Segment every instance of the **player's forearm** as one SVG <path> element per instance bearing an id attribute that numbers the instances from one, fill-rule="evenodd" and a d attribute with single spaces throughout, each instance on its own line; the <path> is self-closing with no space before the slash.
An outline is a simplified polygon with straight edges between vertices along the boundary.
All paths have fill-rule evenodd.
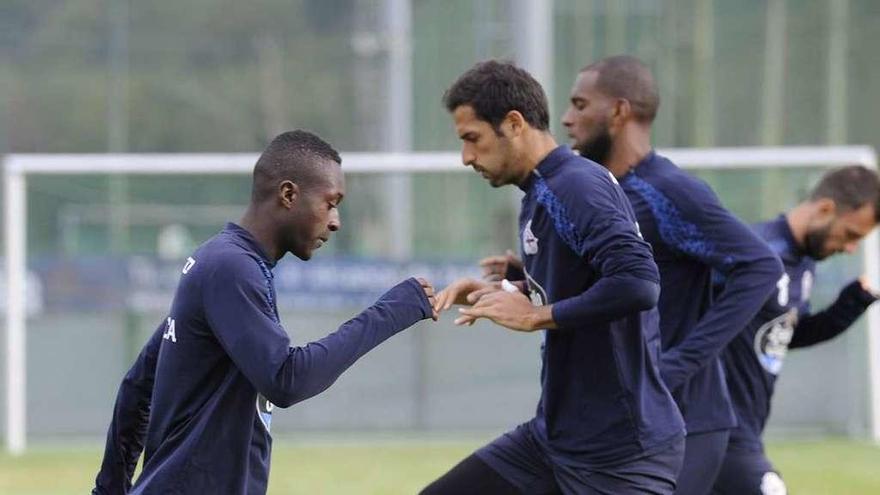
<path id="1" fill-rule="evenodd" d="M 164 326 L 164 321 L 154 333 L 123 380 L 118 391 L 113 413 L 106 440 L 105 452 L 101 467 L 95 481 L 94 494 L 119 494 L 128 492 L 137 462 L 142 452 L 149 418 L 150 404 L 159 349 Z"/>
<path id="2" fill-rule="evenodd" d="M 142 402 L 126 405 L 119 400 L 114 411 L 114 418 L 108 430 L 104 458 L 95 482 L 94 494 L 114 494 L 127 493 L 131 486 L 134 471 L 144 446 L 143 442 L 149 417 L 149 404 Z M 126 397 L 127 392 L 120 390 L 120 399 Z"/>
<path id="3" fill-rule="evenodd" d="M 720 354 L 723 349 L 746 325 L 756 314 L 773 290 L 782 272 L 781 264 L 776 257 L 767 257 L 748 264 L 737 266 L 728 273 L 728 278 L 723 290 L 686 338 L 674 347 L 663 352 L 660 365 L 661 374 L 669 389 L 675 390 L 701 369 L 711 364 Z"/>
<path id="4" fill-rule="evenodd" d="M 554 303 L 552 307 L 552 318 L 560 328 L 575 328 L 587 326 L 591 323 L 600 323 L 618 319 L 653 308 L 657 304 L 660 288 L 659 283 L 625 274 L 604 277 L 582 294 Z"/>
<path id="5" fill-rule="evenodd" d="M 795 348 L 806 347 L 830 340 L 842 333 L 852 325 L 876 299 L 872 293 L 864 290 L 858 280 L 852 282 L 843 289 L 835 302 L 823 311 L 801 319 L 797 324 L 789 348 Z"/>
<path id="6" fill-rule="evenodd" d="M 333 384 L 342 373 L 368 352 L 392 336 L 420 321 L 431 316 L 432 310 L 419 283 L 412 278 L 387 291 L 375 304 L 344 324 L 336 331 L 320 340 L 301 347 L 292 348 L 284 367 L 279 374 L 276 390 L 264 395 L 277 406 L 286 407 L 321 393 Z"/>

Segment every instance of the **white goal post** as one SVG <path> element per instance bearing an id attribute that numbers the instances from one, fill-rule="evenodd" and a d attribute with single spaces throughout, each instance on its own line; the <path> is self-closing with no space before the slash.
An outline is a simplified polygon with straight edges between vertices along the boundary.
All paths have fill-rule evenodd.
<path id="1" fill-rule="evenodd" d="M 130 174 L 135 175 L 185 175 L 250 174 L 257 159 L 257 154 L 89 154 L 67 155 L 33 154 L 11 154 L 3 158 L 5 218 L 6 288 L 5 390 L 6 418 L 5 439 L 7 451 L 14 455 L 23 453 L 26 446 L 26 320 L 25 305 L 27 203 L 26 198 L 27 178 L 32 175 Z M 877 156 L 873 148 L 868 146 L 850 146 L 824 147 L 753 147 L 689 149 L 662 149 L 657 151 L 682 167 L 712 170 L 778 167 L 823 167 L 858 164 L 877 169 Z M 431 152 L 427 153 L 343 153 L 343 167 L 346 174 L 373 173 L 412 173 L 469 171 L 461 163 L 459 154 L 452 152 Z M 868 356 L 870 399 L 870 432 L 874 441 L 880 442 L 880 318 L 880 309 L 875 306 L 868 311 Z M 864 270 L 874 287 L 880 287 L 880 249 L 877 232 L 873 232 L 864 242 Z M 410 235 L 411 210 L 405 208 L 403 224 L 397 234 Z"/>

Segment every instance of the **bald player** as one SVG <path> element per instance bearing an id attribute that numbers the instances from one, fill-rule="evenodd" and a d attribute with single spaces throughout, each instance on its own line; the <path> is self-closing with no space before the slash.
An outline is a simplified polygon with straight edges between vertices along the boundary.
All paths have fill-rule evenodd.
<path id="1" fill-rule="evenodd" d="M 644 238 L 650 243 L 660 272 L 661 290 L 659 305 L 662 346 L 660 372 L 684 416 L 688 432 L 683 466 L 675 493 L 693 495 L 709 493 L 713 476 L 720 469 L 730 430 L 736 423 L 718 355 L 757 312 L 782 274 L 781 262 L 761 238 L 724 208 L 710 187 L 653 150 L 651 143 L 652 125 L 659 107 L 659 93 L 650 70 L 638 58 L 615 55 L 582 68 L 572 87 L 569 106 L 562 121 L 578 153 L 605 166 L 617 177 L 635 211 Z M 710 277 L 713 270 L 726 275 L 727 281 L 722 291 L 713 296 Z"/>

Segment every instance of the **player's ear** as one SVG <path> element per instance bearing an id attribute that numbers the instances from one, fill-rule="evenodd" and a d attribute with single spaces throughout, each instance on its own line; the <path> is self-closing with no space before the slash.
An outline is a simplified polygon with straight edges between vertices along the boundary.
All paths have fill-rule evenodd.
<path id="1" fill-rule="evenodd" d="M 621 125 L 629 119 L 632 114 L 632 106 L 628 99 L 621 98 L 616 98 L 612 107 L 612 113 L 611 117 L 614 123 Z"/>
<path id="2" fill-rule="evenodd" d="M 815 202 L 816 206 L 816 210 L 822 217 L 832 216 L 836 214 L 836 203 L 833 199 L 829 198 L 820 198 Z"/>
<path id="3" fill-rule="evenodd" d="M 837 206 L 835 200 L 828 198 L 820 198 L 814 202 L 814 221 L 823 224 L 833 221 L 837 214 Z"/>
<path id="4" fill-rule="evenodd" d="M 525 128 L 526 122 L 522 114 L 517 110 L 511 110 L 507 114 L 502 122 L 502 126 L 507 127 L 509 133 L 509 137 L 517 137 L 522 134 Z"/>
<path id="5" fill-rule="evenodd" d="M 299 186 L 292 181 L 288 180 L 284 180 L 279 185 L 278 192 L 280 204 L 287 209 L 291 209 L 296 202 L 299 196 Z"/>

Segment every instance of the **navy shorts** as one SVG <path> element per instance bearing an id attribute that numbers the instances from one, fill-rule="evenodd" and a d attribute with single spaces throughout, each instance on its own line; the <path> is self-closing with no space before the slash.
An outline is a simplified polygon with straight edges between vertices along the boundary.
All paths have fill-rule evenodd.
<path id="1" fill-rule="evenodd" d="M 528 425 L 523 424 L 476 451 L 475 455 L 524 493 L 532 495 L 569 494 L 589 495 L 600 494 L 618 495 L 637 494 L 671 495 L 674 491 L 676 477 L 681 466 L 684 453 L 684 439 L 678 439 L 664 450 L 618 464 L 599 468 L 571 466 L 552 461 L 534 438 Z"/>
<path id="2" fill-rule="evenodd" d="M 759 451 L 732 451 L 728 450 L 720 472 L 716 480 L 712 491 L 713 495 L 786 495 L 787 489 L 779 473 L 772 465 L 763 452 Z"/>
<path id="3" fill-rule="evenodd" d="M 712 492 L 713 483 L 721 469 L 727 449 L 730 431 L 725 429 L 716 431 L 692 434 L 686 436 L 684 460 L 683 466 L 677 480 L 676 495 L 708 495 Z"/>

